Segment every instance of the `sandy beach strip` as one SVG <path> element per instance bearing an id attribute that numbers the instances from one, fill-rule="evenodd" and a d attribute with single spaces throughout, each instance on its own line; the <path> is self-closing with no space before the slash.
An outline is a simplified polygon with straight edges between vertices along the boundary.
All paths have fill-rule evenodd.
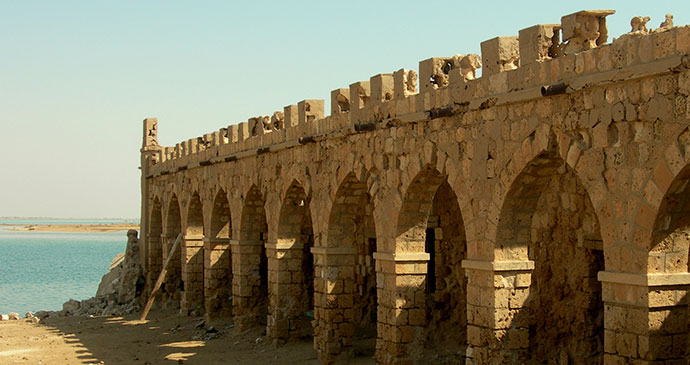
<path id="1" fill-rule="evenodd" d="M 103 364 L 303 364 L 319 364 L 311 338 L 293 340 L 276 349 L 262 327 L 240 331 L 234 327 L 231 319 L 214 322 L 212 331 L 204 330 L 202 317 L 182 317 L 176 311 L 154 308 L 145 322 L 139 321 L 139 313 L 122 316 L 48 318 L 36 325 L 25 320 L 0 321 L 0 364 Z M 374 363 L 372 358 L 360 358 L 358 363 Z"/>
<path id="2" fill-rule="evenodd" d="M 128 223 L 106 224 L 39 224 L 21 225 L 6 223 L 0 224 L 0 226 L 11 227 L 5 229 L 13 231 L 29 231 L 52 232 L 106 232 L 125 231 L 130 229 L 139 230 L 139 225 Z"/>

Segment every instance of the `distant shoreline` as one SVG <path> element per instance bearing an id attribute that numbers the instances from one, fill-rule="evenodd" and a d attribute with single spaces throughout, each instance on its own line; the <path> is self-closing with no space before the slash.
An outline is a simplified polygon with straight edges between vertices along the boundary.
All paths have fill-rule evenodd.
<path id="1" fill-rule="evenodd" d="M 25 224 L 18 228 L 16 224 L 2 223 L 0 227 L 4 226 L 14 227 L 6 230 L 13 231 L 29 231 L 52 232 L 108 232 L 125 231 L 130 229 L 139 230 L 139 225 L 130 223 L 98 224 Z"/>

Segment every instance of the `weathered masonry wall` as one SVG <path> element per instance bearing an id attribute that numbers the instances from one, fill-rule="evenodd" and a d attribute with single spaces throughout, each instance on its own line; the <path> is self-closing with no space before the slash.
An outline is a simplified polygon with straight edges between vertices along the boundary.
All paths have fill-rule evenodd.
<path id="1" fill-rule="evenodd" d="M 183 248 L 173 254 L 173 265 L 160 298 L 165 306 L 180 307 L 182 313 L 205 313 L 209 319 L 231 315 L 240 326 L 263 325 L 277 345 L 294 338 L 313 336 L 315 349 L 326 364 L 354 356 L 374 356 L 381 363 L 405 363 L 423 359 L 431 352 L 450 360 L 481 364 L 516 363 L 535 361 L 626 363 L 683 363 L 688 359 L 690 214 L 690 27 L 673 27 L 670 16 L 659 29 L 649 30 L 641 17 L 632 20 L 633 31 L 607 44 L 606 17 L 614 11 L 583 11 L 563 17 L 560 24 L 539 25 L 519 31 L 519 37 L 499 37 L 481 43 L 482 55 L 459 55 L 421 61 L 418 72 L 406 69 L 373 77 L 331 92 L 331 114 L 325 118 L 322 100 L 304 100 L 268 117 L 258 117 L 170 147 L 157 145 L 157 119 L 145 119 L 142 155 L 142 226 L 149 285 L 153 283 L 178 233 L 183 233 Z M 482 77 L 476 78 L 476 69 L 482 65 Z"/>

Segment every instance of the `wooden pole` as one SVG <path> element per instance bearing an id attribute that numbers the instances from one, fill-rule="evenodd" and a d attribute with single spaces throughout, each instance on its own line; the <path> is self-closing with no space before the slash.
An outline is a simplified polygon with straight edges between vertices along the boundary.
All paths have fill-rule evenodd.
<path id="1" fill-rule="evenodd" d="M 141 321 L 145 321 L 148 314 L 155 299 L 155 296 L 159 290 L 167 273 L 168 268 L 172 260 L 174 253 L 178 248 L 182 238 L 182 233 L 179 233 L 170 251 L 164 266 L 153 288 L 149 298 L 140 319 Z"/>

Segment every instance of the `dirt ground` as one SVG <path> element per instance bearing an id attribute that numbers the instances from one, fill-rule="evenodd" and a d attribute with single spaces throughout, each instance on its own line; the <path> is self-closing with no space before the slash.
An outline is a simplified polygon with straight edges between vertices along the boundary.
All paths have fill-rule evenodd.
<path id="1" fill-rule="evenodd" d="M 145 322 L 139 322 L 139 313 L 125 316 L 49 318 L 39 324 L 33 324 L 25 320 L 0 322 L 0 364 L 172 364 L 176 363 L 195 364 L 319 364 L 316 352 L 312 349 L 312 339 L 297 340 L 275 348 L 259 327 L 242 333 L 234 327 L 231 321 L 214 323 L 212 331 L 203 325 L 203 318 L 182 317 L 170 310 L 153 309 Z M 374 363 L 371 358 L 354 359 L 353 363 Z"/>

